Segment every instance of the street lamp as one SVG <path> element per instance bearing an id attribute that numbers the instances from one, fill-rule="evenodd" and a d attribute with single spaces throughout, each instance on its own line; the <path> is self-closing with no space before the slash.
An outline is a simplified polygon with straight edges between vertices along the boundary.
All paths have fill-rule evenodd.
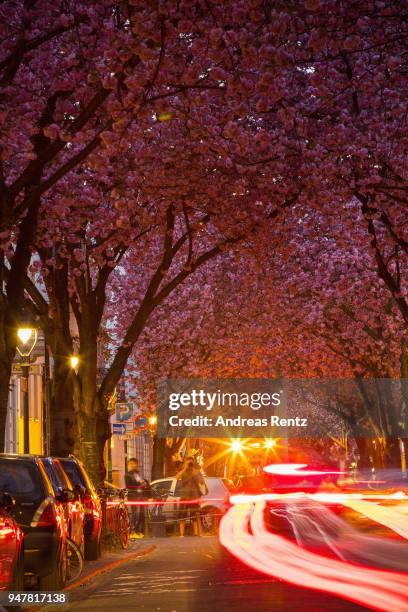
<path id="1" fill-rule="evenodd" d="M 242 445 L 240 441 L 241 440 L 233 440 L 231 443 L 231 450 L 236 453 L 241 451 L 242 449 Z"/>
<path id="2" fill-rule="evenodd" d="M 267 439 L 265 442 L 265 447 L 266 449 L 270 449 L 274 447 L 276 444 L 276 440 L 274 439 Z"/>
<path id="3" fill-rule="evenodd" d="M 22 327 L 17 330 L 17 335 L 20 342 L 16 347 L 19 354 L 22 359 L 21 363 L 22 377 L 23 408 L 24 450 L 24 454 L 29 454 L 30 450 L 29 419 L 29 379 L 30 357 L 36 345 L 37 339 L 37 330 L 29 327 Z"/>
<path id="4" fill-rule="evenodd" d="M 76 355 L 72 355 L 70 358 L 70 367 L 74 370 L 76 370 L 79 364 L 79 357 Z"/>

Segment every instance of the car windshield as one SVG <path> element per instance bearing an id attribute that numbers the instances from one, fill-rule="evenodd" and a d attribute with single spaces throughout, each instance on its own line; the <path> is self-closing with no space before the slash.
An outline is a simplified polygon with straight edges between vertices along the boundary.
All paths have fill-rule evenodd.
<path id="1" fill-rule="evenodd" d="M 14 461 L 5 459 L 0 459 L 0 491 L 10 493 L 18 499 L 36 499 L 43 496 L 44 492 L 39 471 L 35 465 L 31 463 L 18 460 Z"/>

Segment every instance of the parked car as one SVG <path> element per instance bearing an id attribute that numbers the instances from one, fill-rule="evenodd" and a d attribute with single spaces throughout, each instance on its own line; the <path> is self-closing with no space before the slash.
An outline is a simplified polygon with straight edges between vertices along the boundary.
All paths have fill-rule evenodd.
<path id="1" fill-rule="evenodd" d="M 46 591 L 59 590 L 63 587 L 66 580 L 66 544 L 67 528 L 63 508 L 55 498 L 53 488 L 39 457 L 30 455 L 16 455 L 0 454 L 0 491 L 6 492 L 12 495 L 16 502 L 10 509 L 10 513 L 24 533 L 24 568 L 25 572 L 37 578 L 39 589 Z"/>
<path id="2" fill-rule="evenodd" d="M 66 458 L 59 458 L 60 464 L 67 475 L 75 490 L 79 494 L 84 507 L 84 526 L 85 548 L 85 559 L 90 560 L 95 560 L 99 558 L 101 554 L 102 509 L 101 501 L 81 461 L 73 456 Z"/>
<path id="3" fill-rule="evenodd" d="M 67 527 L 67 536 L 74 542 L 84 556 L 84 506 L 82 502 L 80 494 L 74 490 L 74 487 L 63 468 L 59 459 L 44 456 L 41 460 L 51 482 L 57 501 L 62 504 L 64 511 Z"/>
<path id="4" fill-rule="evenodd" d="M 208 493 L 200 498 L 199 503 L 201 511 L 201 519 L 204 532 L 213 533 L 217 530 L 221 516 L 227 511 L 230 492 L 233 488 L 232 482 L 224 478 L 205 476 L 205 482 L 208 489 Z M 180 498 L 181 481 L 174 478 L 165 478 L 153 481 L 150 485 L 155 497 L 166 499 L 170 502 L 177 502 Z M 163 505 L 162 516 L 166 523 L 174 525 L 177 519 L 178 505 L 177 503 Z"/>
<path id="5" fill-rule="evenodd" d="M 23 532 L 11 516 L 10 511 L 15 504 L 14 498 L 8 492 L 0 492 L 0 590 L 23 590 L 24 586 L 24 559 Z"/>

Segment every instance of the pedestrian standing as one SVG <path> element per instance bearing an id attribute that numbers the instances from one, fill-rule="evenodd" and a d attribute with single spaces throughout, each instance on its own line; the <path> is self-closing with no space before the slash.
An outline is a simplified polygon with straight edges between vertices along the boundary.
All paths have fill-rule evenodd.
<path id="1" fill-rule="evenodd" d="M 180 537 L 184 537 L 186 521 L 189 520 L 192 524 L 194 533 L 197 537 L 201 535 L 201 528 L 199 498 L 203 495 L 205 495 L 207 490 L 204 478 L 197 463 L 191 458 L 186 460 L 183 468 L 176 476 L 177 480 L 181 480 L 181 493 L 180 497 L 181 501 L 179 509 L 179 523 Z"/>
<path id="2" fill-rule="evenodd" d="M 131 539 L 140 538 L 144 538 L 145 520 L 145 510 L 142 502 L 146 499 L 146 493 L 149 488 L 149 482 L 140 475 L 138 459 L 132 458 L 128 460 L 128 470 L 125 475 L 125 482 L 128 493 L 128 499 L 131 503 L 129 510 L 129 513 L 131 525 Z"/>

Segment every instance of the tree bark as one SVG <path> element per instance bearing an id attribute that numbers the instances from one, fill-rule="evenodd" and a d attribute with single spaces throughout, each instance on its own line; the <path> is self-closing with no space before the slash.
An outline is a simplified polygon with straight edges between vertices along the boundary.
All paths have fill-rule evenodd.
<path id="1" fill-rule="evenodd" d="M 166 439 L 159 439 L 156 433 L 153 440 L 153 453 L 152 476 L 152 480 L 164 477 L 164 467 L 165 451 Z"/>
<path id="2" fill-rule="evenodd" d="M 5 452 L 6 448 L 5 444 L 6 442 L 5 436 L 6 432 L 7 415 L 9 391 L 11 371 L 11 363 L 3 358 L 0 361 L 0 435 L 1 437 L 0 452 Z"/>
<path id="3" fill-rule="evenodd" d="M 372 459 L 372 447 L 371 440 L 361 437 L 356 437 L 355 439 L 359 454 L 359 468 L 371 468 L 373 464 L 370 459 Z"/>
<path id="4" fill-rule="evenodd" d="M 77 429 L 75 421 L 75 416 L 73 374 L 70 369 L 65 356 L 56 355 L 54 358 L 54 373 L 52 384 L 50 414 L 51 449 L 50 450 L 51 454 L 57 456 L 66 456 L 74 452 L 75 443 L 75 439 L 77 435 Z"/>
<path id="5" fill-rule="evenodd" d="M 397 468 L 401 469 L 401 460 L 400 443 L 398 438 L 386 439 L 386 443 L 384 455 L 384 468 Z"/>
<path id="6" fill-rule="evenodd" d="M 401 344 L 400 368 L 401 384 L 402 400 L 405 405 L 405 415 L 408 411 L 408 328 L 404 334 Z"/>
<path id="7" fill-rule="evenodd" d="M 37 215 L 40 202 L 39 200 L 34 203 L 21 223 L 19 229 L 19 233 L 9 270 L 5 265 L 5 257 L 4 252 L 0 250 L 0 449 L 4 451 L 9 387 L 13 359 L 15 355 L 17 338 L 16 333 L 25 304 L 24 295 L 24 282 L 32 251 L 32 244 L 37 225 Z"/>
<path id="8" fill-rule="evenodd" d="M 105 451 L 106 445 L 111 436 L 109 414 L 106 408 L 99 406 L 92 413 L 88 413 L 83 410 L 75 413 L 74 431 L 78 432 L 75 441 L 73 453 L 80 458 L 84 465 L 91 479 L 95 485 L 101 484 L 106 478 Z"/>

